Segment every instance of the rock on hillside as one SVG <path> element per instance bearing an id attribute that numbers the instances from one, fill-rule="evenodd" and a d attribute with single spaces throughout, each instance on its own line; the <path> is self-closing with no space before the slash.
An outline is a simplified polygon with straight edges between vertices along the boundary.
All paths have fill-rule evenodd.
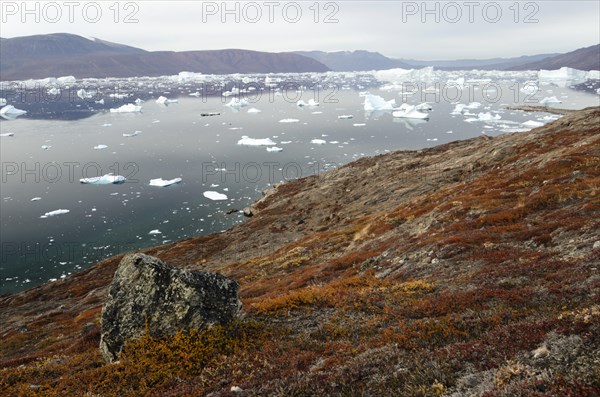
<path id="1" fill-rule="evenodd" d="M 126 255 L 121 261 L 110 286 L 107 300 L 102 311 L 100 348 L 105 359 L 109 362 L 115 361 L 127 339 L 139 338 L 147 332 L 152 336 L 158 337 L 173 335 L 180 330 L 201 329 L 216 324 L 222 325 L 230 322 L 236 318 L 241 307 L 238 295 L 239 283 L 220 275 L 201 271 L 180 270 L 173 268 L 156 258 L 141 254 Z"/>

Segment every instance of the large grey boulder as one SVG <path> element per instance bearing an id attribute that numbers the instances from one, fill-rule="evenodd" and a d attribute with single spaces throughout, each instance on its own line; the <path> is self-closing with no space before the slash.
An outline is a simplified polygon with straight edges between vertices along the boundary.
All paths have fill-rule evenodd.
<path id="1" fill-rule="evenodd" d="M 201 329 L 218 324 L 226 324 L 238 316 L 242 306 L 238 296 L 239 286 L 237 282 L 222 275 L 200 271 L 184 270 L 171 267 L 157 258 L 141 254 L 132 254 L 124 257 L 119 265 L 109 289 L 108 299 L 102 310 L 100 349 L 105 359 L 109 362 L 115 361 L 127 340 L 143 336 L 146 331 L 146 322 L 150 336 L 159 337 L 172 335 L 180 330 Z"/>

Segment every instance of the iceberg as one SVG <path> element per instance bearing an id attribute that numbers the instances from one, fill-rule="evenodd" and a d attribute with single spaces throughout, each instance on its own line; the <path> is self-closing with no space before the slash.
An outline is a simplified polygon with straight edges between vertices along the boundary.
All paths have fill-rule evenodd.
<path id="1" fill-rule="evenodd" d="M 178 177 L 170 180 L 164 180 L 161 178 L 151 179 L 149 183 L 150 186 L 161 187 L 165 187 L 180 183 L 182 180 L 182 178 Z"/>
<path id="2" fill-rule="evenodd" d="M 13 105 L 6 105 L 0 109 L 0 117 L 1 117 L 7 120 L 11 120 L 15 119 L 20 116 L 26 114 L 27 112 L 23 110 L 15 108 Z"/>
<path id="3" fill-rule="evenodd" d="M 353 117 L 353 115 L 342 115 L 338 116 L 338 119 L 352 119 Z"/>
<path id="4" fill-rule="evenodd" d="M 8 133 L 2 133 L 1 132 L 0 137 L 10 137 L 14 136 L 14 133 L 10 132 Z"/>
<path id="5" fill-rule="evenodd" d="M 274 146 L 271 146 L 266 148 L 267 152 L 279 152 L 283 151 L 283 148 L 278 147 Z"/>
<path id="6" fill-rule="evenodd" d="M 450 113 L 453 115 L 463 114 L 466 110 L 472 109 L 476 109 L 482 106 L 481 103 L 477 102 L 472 102 L 467 105 L 463 104 L 456 104 L 454 110 Z"/>
<path id="7" fill-rule="evenodd" d="M 34 197 L 29 200 L 32 202 L 39 201 L 43 198 L 39 197 Z"/>
<path id="8" fill-rule="evenodd" d="M 311 144 L 322 145 L 326 144 L 326 141 L 321 139 L 312 139 L 310 142 Z"/>
<path id="9" fill-rule="evenodd" d="M 153 229 L 155 230 L 152 230 L 147 234 L 152 235 L 158 235 L 163 233 L 158 229 Z"/>
<path id="10" fill-rule="evenodd" d="M 156 101 L 157 104 L 167 105 L 171 103 L 176 103 L 179 101 L 176 99 L 169 99 L 163 96 L 160 96 Z M 137 100 L 136 101 L 137 103 Z"/>
<path id="11" fill-rule="evenodd" d="M 224 194 L 213 191 L 206 191 L 203 193 L 204 197 L 205 197 L 211 200 L 216 201 L 223 200 L 227 200 L 228 197 Z"/>
<path id="12" fill-rule="evenodd" d="M 73 76 L 61 76 L 63 77 L 59 77 L 56 79 L 58 83 L 62 85 L 67 84 L 72 84 L 76 82 L 76 78 Z"/>
<path id="13" fill-rule="evenodd" d="M 396 107 L 396 103 L 394 99 L 387 101 L 385 101 L 383 97 L 370 94 L 366 94 L 364 102 L 364 110 L 367 112 L 371 112 L 381 110 L 392 110 Z"/>
<path id="14" fill-rule="evenodd" d="M 83 89 L 79 89 L 76 93 L 77 96 L 81 99 L 85 100 L 94 98 L 97 94 L 95 91 L 91 91 L 89 92 Z"/>
<path id="15" fill-rule="evenodd" d="M 418 111 L 415 106 L 403 104 L 407 106 L 402 106 L 400 110 L 394 111 L 392 114 L 393 117 L 401 118 L 420 119 L 429 119 L 429 114 Z"/>
<path id="16" fill-rule="evenodd" d="M 99 144 L 101 145 L 94 146 L 93 149 L 96 150 L 102 150 L 108 148 L 108 146 L 103 144 Z"/>
<path id="17" fill-rule="evenodd" d="M 286 118 L 288 119 L 283 119 L 278 122 L 282 123 L 297 123 L 301 120 L 290 118 Z"/>
<path id="18" fill-rule="evenodd" d="M 250 138 L 247 136 L 242 136 L 242 137 L 237 143 L 238 145 L 247 146 L 273 146 L 277 144 L 269 138 L 259 139 Z"/>
<path id="19" fill-rule="evenodd" d="M 261 110 L 260 110 L 256 108 L 252 108 L 247 111 L 247 112 L 251 114 L 254 114 L 261 113 Z"/>
<path id="20" fill-rule="evenodd" d="M 557 70 L 540 70 L 538 73 L 538 78 L 540 82 L 545 82 L 549 83 L 554 84 L 560 87 L 564 87 L 568 86 L 582 83 L 586 81 L 588 77 L 588 72 L 566 67 L 563 67 Z"/>
<path id="21" fill-rule="evenodd" d="M 560 100 L 555 96 L 552 97 L 546 97 L 539 101 L 541 102 L 538 102 L 542 105 L 547 106 L 553 104 L 559 104 L 563 102 Z"/>
<path id="22" fill-rule="evenodd" d="M 116 176 L 112 174 L 108 174 L 98 177 L 84 178 L 80 179 L 80 183 L 85 184 L 107 185 L 108 184 L 121 184 L 125 182 L 126 178 L 120 175 L 116 175 Z"/>
<path id="23" fill-rule="evenodd" d="M 297 102 L 297 106 L 300 107 L 315 107 L 320 105 L 318 101 L 317 103 L 314 99 L 310 98 L 308 102 L 303 101 L 305 100 L 300 100 Z"/>
<path id="24" fill-rule="evenodd" d="M 61 94 L 61 90 L 60 89 L 56 87 L 53 87 L 47 91 L 48 96 L 49 95 L 56 96 Z"/>
<path id="25" fill-rule="evenodd" d="M 426 102 L 418 105 L 416 105 L 416 109 L 419 110 L 429 111 L 433 110 L 433 106 Z"/>
<path id="26" fill-rule="evenodd" d="M 40 218 L 46 218 L 59 215 L 65 214 L 70 212 L 70 210 L 64 209 L 57 209 L 59 210 L 54 210 L 46 213 L 40 216 Z"/>
<path id="27" fill-rule="evenodd" d="M 134 137 L 142 133 L 141 131 L 137 130 L 135 131 L 134 132 L 129 134 L 130 133 L 122 133 L 123 137 Z"/>
<path id="28" fill-rule="evenodd" d="M 241 109 L 239 108 L 245 107 L 249 105 L 249 102 L 245 99 L 233 98 L 226 106 L 236 109 Z"/>
<path id="29" fill-rule="evenodd" d="M 480 121 L 489 122 L 493 122 L 501 119 L 501 116 L 497 114 L 495 115 L 490 114 L 492 113 L 487 112 L 485 113 L 479 113 L 477 118 L 469 118 L 464 120 L 467 122 L 475 122 Z"/>
<path id="30" fill-rule="evenodd" d="M 522 126 L 531 128 L 535 128 L 540 127 L 544 125 L 544 123 L 536 121 L 531 120 L 525 121 L 527 122 L 522 123 Z"/>
<path id="31" fill-rule="evenodd" d="M 141 112 L 142 108 L 143 107 L 138 105 L 132 104 L 125 104 L 118 108 L 111 108 L 110 111 L 112 113 L 128 113 Z"/>

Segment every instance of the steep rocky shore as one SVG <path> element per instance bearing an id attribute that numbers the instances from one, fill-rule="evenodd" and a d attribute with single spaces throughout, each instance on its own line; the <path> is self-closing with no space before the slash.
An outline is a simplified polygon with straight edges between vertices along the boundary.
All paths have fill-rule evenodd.
<path id="1" fill-rule="evenodd" d="M 252 207 L 254 217 L 224 233 L 185 240 L 143 251 L 176 266 L 219 273 L 239 281 L 244 317 L 229 326 L 163 339 L 146 336 L 126 346 L 118 362 L 105 365 L 99 350 L 99 316 L 120 257 L 110 258 L 66 279 L 0 299 L 0 388 L 9 396 L 103 396 L 266 395 L 299 396 L 319 395 L 478 396 L 583 396 L 600 394 L 600 141 L 600 107 L 569 113 L 549 125 L 527 132 L 455 142 L 422 151 L 401 151 L 353 162 L 334 171 L 277 186 Z"/>

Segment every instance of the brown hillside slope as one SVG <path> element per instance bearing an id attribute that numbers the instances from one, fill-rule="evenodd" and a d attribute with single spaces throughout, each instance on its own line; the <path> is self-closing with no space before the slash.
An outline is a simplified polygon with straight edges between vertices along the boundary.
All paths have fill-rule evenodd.
<path id="1" fill-rule="evenodd" d="M 594 108 L 566 115 L 554 123 L 528 132 L 456 142 L 417 152 L 397 152 L 357 161 L 332 172 L 289 182 L 270 192 L 254 206 L 257 215 L 225 233 L 190 239 L 144 251 L 175 265 L 221 272 L 240 281 L 246 317 L 231 326 L 159 341 L 148 337 L 131 343 L 117 364 L 104 365 L 99 353 L 99 312 L 119 258 L 107 260 L 64 280 L 0 299 L 0 388 L 6 396 L 168 396 L 231 395 L 231 386 L 240 386 L 247 396 L 303 396 L 326 395 L 355 396 L 587 396 L 600 394 L 600 179 L 600 108 Z"/>

